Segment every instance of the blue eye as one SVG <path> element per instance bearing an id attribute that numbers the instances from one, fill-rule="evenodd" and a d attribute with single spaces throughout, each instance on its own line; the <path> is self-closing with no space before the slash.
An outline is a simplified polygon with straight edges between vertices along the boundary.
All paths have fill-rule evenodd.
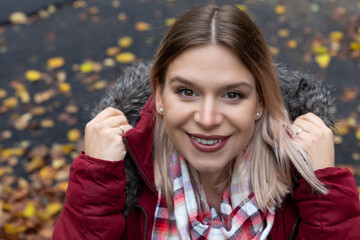
<path id="1" fill-rule="evenodd" d="M 191 97 L 196 96 L 195 92 L 193 90 L 189 89 L 181 89 L 177 92 L 180 93 L 182 96 L 187 97 Z"/>

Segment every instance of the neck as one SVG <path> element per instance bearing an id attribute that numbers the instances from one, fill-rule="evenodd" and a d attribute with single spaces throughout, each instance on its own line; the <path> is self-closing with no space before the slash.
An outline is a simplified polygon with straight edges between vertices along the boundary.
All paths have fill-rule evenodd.
<path id="1" fill-rule="evenodd" d="M 199 171 L 198 175 L 204 191 L 206 196 L 207 201 L 211 203 L 219 214 L 220 211 L 221 198 L 225 188 L 221 188 L 217 187 L 218 183 L 218 179 L 220 178 L 221 174 L 209 173 L 200 173 Z"/>

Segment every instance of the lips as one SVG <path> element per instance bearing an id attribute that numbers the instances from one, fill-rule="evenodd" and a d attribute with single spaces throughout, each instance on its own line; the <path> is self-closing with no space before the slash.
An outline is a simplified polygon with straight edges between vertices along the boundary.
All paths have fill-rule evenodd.
<path id="1" fill-rule="evenodd" d="M 225 145 L 229 137 L 227 136 L 213 135 L 209 136 L 200 134 L 188 134 L 189 139 L 193 146 L 198 150 L 204 152 L 214 152 L 219 150 L 223 148 Z"/>

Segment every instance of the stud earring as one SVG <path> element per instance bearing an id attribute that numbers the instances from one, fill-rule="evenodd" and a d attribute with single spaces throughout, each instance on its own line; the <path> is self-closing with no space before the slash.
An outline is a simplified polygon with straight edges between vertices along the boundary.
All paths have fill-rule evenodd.
<path id="1" fill-rule="evenodd" d="M 164 110 L 165 109 L 161 108 L 159 110 L 160 114 L 163 114 Z"/>
<path id="2" fill-rule="evenodd" d="M 256 113 L 256 117 L 260 117 L 260 113 Z"/>

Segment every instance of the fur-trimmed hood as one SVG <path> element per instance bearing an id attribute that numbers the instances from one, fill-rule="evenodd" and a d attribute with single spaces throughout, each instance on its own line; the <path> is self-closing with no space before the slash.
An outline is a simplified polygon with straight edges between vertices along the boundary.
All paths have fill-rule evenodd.
<path id="1" fill-rule="evenodd" d="M 325 82 L 318 80 L 307 74 L 295 71 L 288 70 L 283 66 L 277 65 L 277 72 L 279 80 L 281 92 L 283 97 L 286 108 L 292 120 L 301 115 L 311 112 L 318 116 L 329 126 L 333 125 L 335 121 L 335 117 L 332 111 L 334 100 L 330 93 L 330 87 L 325 84 Z M 135 126 L 139 120 L 139 115 L 140 111 L 145 104 L 151 93 L 150 73 L 151 63 L 140 63 L 131 65 L 124 69 L 123 75 L 119 77 L 114 86 L 110 88 L 91 113 L 93 118 L 101 111 L 108 107 L 112 107 L 120 109 L 125 115 L 132 126 Z M 125 159 L 125 170 L 127 182 L 126 185 L 126 202 L 124 212 L 124 216 L 128 213 L 136 201 L 136 196 L 139 189 L 142 185 L 141 181 L 133 164 L 130 159 Z"/>

